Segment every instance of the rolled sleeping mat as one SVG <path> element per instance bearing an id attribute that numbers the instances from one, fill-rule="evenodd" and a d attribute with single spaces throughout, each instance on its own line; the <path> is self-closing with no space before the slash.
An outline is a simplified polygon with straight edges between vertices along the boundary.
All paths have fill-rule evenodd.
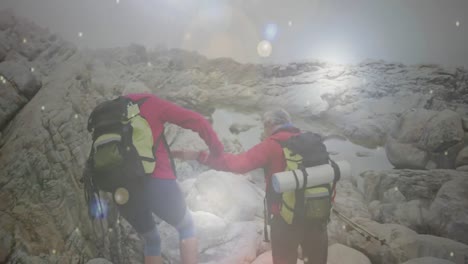
<path id="1" fill-rule="evenodd" d="M 301 170 L 295 170 L 297 177 L 297 182 L 296 180 L 293 171 L 288 171 L 280 172 L 273 174 L 272 181 L 273 188 L 277 193 L 281 193 L 295 190 L 297 187 L 302 188 L 304 180 L 303 174 Z M 333 168 L 330 163 L 322 165 L 306 168 L 306 171 L 308 175 L 307 180 L 307 187 L 317 186 L 333 182 L 335 176 Z M 346 161 L 342 160 L 343 161 L 335 161 L 340 170 L 341 179 L 342 178 L 351 176 L 351 168 L 350 164 Z"/>

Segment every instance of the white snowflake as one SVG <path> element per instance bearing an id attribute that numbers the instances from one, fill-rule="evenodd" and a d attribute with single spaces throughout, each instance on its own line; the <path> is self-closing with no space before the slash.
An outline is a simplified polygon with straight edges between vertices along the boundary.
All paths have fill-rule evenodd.
<path id="1" fill-rule="evenodd" d="M 81 37 L 79 38 L 83 37 L 83 32 L 79 32 L 78 35 L 78 37 Z"/>
<path id="2" fill-rule="evenodd" d="M 23 43 L 26 44 L 27 43 L 27 39 L 25 38 L 23 38 Z"/>
<path id="3" fill-rule="evenodd" d="M 460 22 L 459 21 L 455 21 L 457 22 L 455 23 L 458 28 L 460 26 Z"/>
<path id="4" fill-rule="evenodd" d="M 33 67 L 32 66 L 30 70 L 32 71 L 30 72 L 35 72 L 35 68 Z"/>
<path id="5" fill-rule="evenodd" d="M 288 26 L 291 27 L 293 23 L 291 22 L 293 21 L 288 21 Z"/>
<path id="6" fill-rule="evenodd" d="M 45 106 L 41 106 L 41 110 L 44 111 L 45 110 Z"/>

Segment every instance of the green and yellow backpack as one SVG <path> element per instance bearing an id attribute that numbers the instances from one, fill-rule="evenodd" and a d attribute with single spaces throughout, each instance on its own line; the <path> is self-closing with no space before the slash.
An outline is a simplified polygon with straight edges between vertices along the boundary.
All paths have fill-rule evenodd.
<path id="1" fill-rule="evenodd" d="M 148 97 L 143 98 L 137 101 L 133 101 L 129 98 L 121 96 L 115 99 L 106 101 L 96 106 L 89 116 L 87 129 L 92 135 L 92 146 L 83 176 L 85 187 L 85 196 L 89 204 L 95 203 L 98 198 L 100 190 L 108 192 L 113 192 L 117 187 L 124 186 L 126 181 L 131 180 L 137 180 L 139 176 L 152 175 L 156 165 L 155 151 L 163 137 L 163 132 L 154 143 L 152 130 L 148 122 L 140 113 L 140 107 L 144 104 Z"/>
<path id="2" fill-rule="evenodd" d="M 286 162 L 286 171 L 302 170 L 303 178 L 304 176 L 303 186 L 299 186 L 299 181 L 296 180 L 297 186 L 297 190 L 281 193 L 281 199 L 280 214 L 285 221 L 290 224 L 300 220 L 316 220 L 329 221 L 332 204 L 332 199 L 335 187 L 336 181 L 339 180 L 340 175 L 338 166 L 330 158 L 325 145 L 320 135 L 310 132 L 305 132 L 292 137 L 285 141 L 279 142 L 281 144 Z M 333 167 L 335 174 L 335 179 L 332 183 L 317 186 L 307 187 L 307 173 L 305 169 L 309 167 L 319 166 L 319 165 L 329 164 Z M 291 177 L 299 177 L 292 172 Z"/>

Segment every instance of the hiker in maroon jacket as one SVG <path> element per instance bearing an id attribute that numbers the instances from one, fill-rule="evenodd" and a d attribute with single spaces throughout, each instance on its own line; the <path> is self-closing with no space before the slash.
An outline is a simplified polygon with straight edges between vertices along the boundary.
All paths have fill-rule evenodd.
<path id="1" fill-rule="evenodd" d="M 155 150 L 155 156 L 157 160 L 157 165 L 151 177 L 145 178 L 144 184 L 135 184 L 128 186 L 128 192 L 132 194 L 132 198 L 127 203 L 118 206 L 121 214 L 145 239 L 145 264 L 162 264 L 160 238 L 152 213 L 176 228 L 179 234 L 181 259 L 182 264 L 192 264 L 197 263 L 197 243 L 194 232 L 194 226 L 191 215 L 186 206 L 183 195 L 176 181 L 176 177 L 172 168 L 167 145 L 161 144 Z M 151 94 L 145 93 L 141 94 L 130 94 L 125 96 L 133 101 L 137 101 L 146 97 L 145 103 L 140 106 L 140 115 L 145 118 L 152 130 L 153 138 L 155 142 L 164 130 L 164 124 L 168 122 L 198 133 L 208 146 L 212 156 L 219 156 L 223 151 L 223 146 L 207 120 L 199 114 L 157 97 Z"/>
<path id="2" fill-rule="evenodd" d="M 306 263 L 326 264 L 327 260 L 328 240 L 326 222 L 315 223 L 311 225 L 302 226 L 294 224 L 289 224 L 285 222 L 279 213 L 281 204 L 281 196 L 272 190 L 271 182 L 272 174 L 284 171 L 286 167 L 286 161 L 284 157 L 282 146 L 278 143 L 288 140 L 291 137 L 300 134 L 300 130 L 292 125 L 289 114 L 282 109 L 265 112 L 263 119 L 265 139 L 247 151 L 239 154 L 224 153 L 219 156 L 212 155 L 205 151 L 200 152 L 190 151 L 173 151 L 173 157 L 185 160 L 196 160 L 217 170 L 226 171 L 242 174 L 260 168 L 264 169 L 266 185 L 267 200 L 269 211 L 273 216 L 271 220 L 271 235 L 273 262 L 275 264 L 292 264 L 297 262 L 297 254 L 298 246 L 301 245 L 305 264 Z"/>

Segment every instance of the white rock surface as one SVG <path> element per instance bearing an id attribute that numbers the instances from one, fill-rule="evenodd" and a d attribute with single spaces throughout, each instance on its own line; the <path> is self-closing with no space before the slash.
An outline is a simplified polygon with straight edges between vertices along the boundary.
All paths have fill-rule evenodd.
<path id="1" fill-rule="evenodd" d="M 255 216 L 263 216 L 263 202 L 264 192 L 246 179 L 245 176 L 224 172 L 208 171 L 199 175 L 191 191 L 187 197 L 187 203 L 191 210 L 196 211 L 203 211 L 212 213 L 224 219 L 228 222 L 245 221 L 250 221 L 254 220 Z"/>
<path id="2" fill-rule="evenodd" d="M 341 244 L 332 244 L 328 249 L 328 260 L 327 264 L 340 264 L 344 263 L 351 264 L 371 264 L 370 260 L 363 254 L 360 252 L 354 249 L 348 247 Z"/>

